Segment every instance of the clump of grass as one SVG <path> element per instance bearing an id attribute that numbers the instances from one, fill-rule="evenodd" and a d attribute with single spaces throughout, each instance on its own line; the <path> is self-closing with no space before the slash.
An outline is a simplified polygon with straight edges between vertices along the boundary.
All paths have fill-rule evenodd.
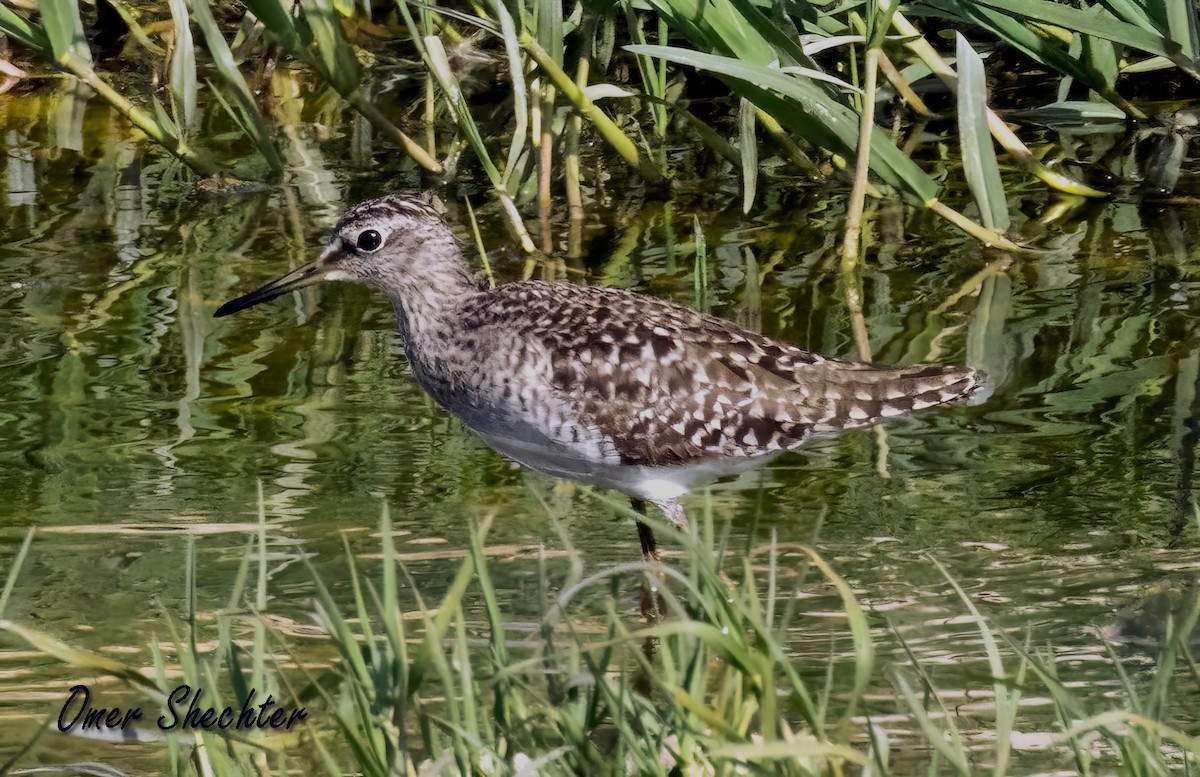
<path id="1" fill-rule="evenodd" d="M 114 87 L 93 58 L 120 55 L 92 50 L 79 0 L 43 0 L 36 8 L 0 6 L 0 30 L 33 57 L 89 85 L 157 143 L 203 176 L 230 171 L 212 155 L 195 122 L 201 83 L 248 138 L 272 180 L 288 174 L 276 145 L 287 132 L 286 119 L 274 123 L 238 67 L 237 58 L 264 61 L 264 81 L 282 56 L 336 94 L 423 172 L 447 182 L 460 176 L 458 157 L 467 150 L 487 181 L 523 251 L 535 251 L 519 207 L 536 199 L 544 251 L 553 251 L 551 211 L 556 188 L 566 195 L 573 220 L 585 210 L 581 134 L 588 131 L 605 146 L 591 184 L 601 185 L 611 161 L 655 189 L 690 172 L 671 160 L 671 148 L 705 147 L 731 162 L 749 212 L 774 152 L 759 142 L 759 127 L 803 176 L 841 175 L 855 184 L 846 229 L 846 255 L 856 262 L 871 200 L 900 194 L 993 247 L 1018 250 L 1010 236 L 1006 186 L 996 163 L 994 143 L 1044 184 L 1077 197 L 1104 197 L 1103 192 L 1041 162 L 994 110 L 980 48 L 1019 54 L 1023 72 L 1037 66 L 1057 77 L 1055 95 L 1040 113 L 1086 119 L 1104 104 L 1119 119 L 1154 121 L 1135 101 L 1143 73 L 1165 70 L 1200 81 L 1200 25 L 1193 2 L 1150 0 L 1073 4 L 1043 0 L 870 0 L 864 3 L 794 3 L 769 7 L 738 0 L 660 0 L 580 3 L 565 15 L 562 3 L 498 0 L 482 3 L 398 1 L 393 11 L 374 10 L 370 3 L 304 0 L 290 9 L 275 0 L 244 0 L 244 11 L 218 23 L 205 0 L 169 2 L 171 31 L 166 49 L 153 43 L 133 12 L 121 4 L 118 12 L 168 88 Z M 942 82 L 958 116 L 960 157 L 977 219 L 950 205 L 945 173 L 918 161 L 919 129 L 904 143 L 900 134 L 913 114 L 921 125 L 933 113 L 919 94 L 929 77 Z M 377 39 L 414 48 L 419 60 L 404 65 L 423 84 L 425 145 L 406 135 L 374 86 L 369 64 L 389 47 L 370 43 Z M 505 79 L 496 79 L 496 93 L 475 104 L 463 89 L 449 48 L 478 38 L 503 53 Z M 1172 188 L 1183 156 L 1182 146 L 1146 175 Z M 953 53 L 934 46 L 948 19 L 958 31 Z M 893 102 L 893 132 L 884 132 L 875 107 Z M 699 70 L 724 83 L 723 94 L 695 78 Z M 737 148 L 715 128 L 723 123 L 737 127 Z M 692 100 L 717 106 L 702 120 L 693 109 Z M 488 114 L 484 107 L 502 100 L 510 109 Z"/>
<path id="2" fill-rule="evenodd" d="M 921 661 L 896 630 L 908 661 L 880 667 L 871 615 L 845 580 L 811 546 L 770 543 L 737 557 L 728 553 L 708 503 L 683 542 L 686 557 L 676 565 L 629 562 L 588 574 L 570 544 L 565 578 L 552 581 L 545 562 L 538 565 L 543 614 L 535 640 L 512 642 L 484 551 L 490 521 L 483 518 L 472 534 L 471 547 L 438 602 L 427 602 L 396 554 L 387 510 L 380 515 L 381 567 L 376 573 L 360 572 L 348 545 L 346 559 L 352 602 L 347 612 L 314 569 L 315 614 L 338 657 L 327 670 L 284 668 L 269 656 L 289 654 L 289 639 L 267 626 L 266 517 L 235 576 L 228 607 L 218 614 L 216 648 L 203 648 L 195 613 L 195 547 L 189 542 L 186 608 L 181 621 L 166 618 L 171 656 L 152 641 L 153 671 L 83 651 L 11 620 L 0 620 L 0 630 L 90 675 L 103 674 L 129 684 L 157 703 L 180 681 L 215 690 L 217 703 L 239 704 L 251 688 L 270 688 L 277 698 L 310 708 L 309 750 L 296 752 L 296 736 L 246 736 L 216 732 L 148 737 L 143 747 L 162 749 L 174 774 L 283 774 L 302 765 L 336 775 L 451 774 L 890 774 L 922 769 L 970 774 L 985 766 L 996 775 L 1012 770 L 1011 734 L 1022 725 L 1020 699 L 1031 693 L 1051 695 L 1060 720 L 1054 747 L 1082 775 L 1119 764 L 1125 774 L 1164 774 L 1179 767 L 1194 768 L 1200 742 L 1170 723 L 1170 699 L 1178 665 L 1197 673 L 1185 636 L 1195 625 L 1200 609 L 1185 613 L 1167 641 L 1148 690 L 1127 679 L 1115 654 L 1113 668 L 1124 684 L 1124 705 L 1099 712 L 1088 710 L 1057 677 L 1053 663 L 994 626 L 952 577 L 935 562 L 980 632 L 996 714 L 990 736 L 967 737 Z M 792 580 L 809 578 L 836 593 L 852 650 L 852 678 L 840 683 L 807 680 L 825 673 L 790 655 L 786 636 L 800 605 L 780 576 L 786 558 Z M 619 593 L 631 579 L 647 587 L 659 600 L 658 616 L 640 625 L 624 608 Z M 918 740 L 899 751 L 874 717 L 904 709 Z M 0 606 L 16 582 L 28 540 L 9 572 Z M 880 700 L 878 684 L 885 674 L 893 680 L 894 699 Z M 232 637 L 237 623 L 250 627 L 249 641 Z M 401 599 L 409 596 L 417 608 L 406 615 Z M 256 585 L 246 585 L 255 563 Z"/>

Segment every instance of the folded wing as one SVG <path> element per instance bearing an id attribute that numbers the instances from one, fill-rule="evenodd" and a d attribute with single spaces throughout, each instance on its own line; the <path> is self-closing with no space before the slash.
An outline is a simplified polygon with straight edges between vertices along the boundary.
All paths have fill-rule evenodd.
<path id="1" fill-rule="evenodd" d="M 795 447 L 815 435 L 829 434 L 964 398 L 977 388 L 978 374 L 968 369 L 931 365 L 891 367 L 828 359 L 672 303 L 613 289 L 529 282 L 499 287 L 525 309 L 527 320 L 536 321 L 521 336 L 540 341 L 549 353 L 554 393 L 571 406 L 581 425 L 599 432 L 624 463 L 660 466 L 690 464 L 721 457 L 765 455 Z"/>

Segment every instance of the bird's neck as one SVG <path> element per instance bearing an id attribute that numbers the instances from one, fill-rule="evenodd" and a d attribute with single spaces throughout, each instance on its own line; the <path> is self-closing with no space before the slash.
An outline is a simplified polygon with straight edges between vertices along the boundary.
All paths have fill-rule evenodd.
<path id="1" fill-rule="evenodd" d="M 483 285 L 468 271 L 459 254 L 454 261 L 432 262 L 421 270 L 420 274 L 411 274 L 394 290 L 393 301 L 399 330 L 407 348 L 421 350 L 426 346 L 450 338 L 459 326 L 460 317 L 464 306 L 484 291 Z"/>

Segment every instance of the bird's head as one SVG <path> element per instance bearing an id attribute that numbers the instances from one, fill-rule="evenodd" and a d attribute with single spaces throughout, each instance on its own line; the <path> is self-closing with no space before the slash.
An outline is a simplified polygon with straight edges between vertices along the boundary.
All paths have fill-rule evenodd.
<path id="1" fill-rule="evenodd" d="M 405 289 L 420 284 L 455 283 L 471 276 L 463 265 L 460 250 L 450 229 L 432 205 L 406 195 L 393 194 L 363 202 L 350 209 L 337 224 L 327 245 L 315 261 L 218 308 L 214 316 L 223 317 L 322 281 L 352 281 L 382 290 L 398 298 L 403 297 Z"/>

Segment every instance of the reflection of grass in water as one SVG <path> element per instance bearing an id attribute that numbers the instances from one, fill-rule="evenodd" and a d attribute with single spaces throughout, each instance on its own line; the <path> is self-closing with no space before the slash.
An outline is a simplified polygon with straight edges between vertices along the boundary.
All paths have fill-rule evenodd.
<path id="1" fill-rule="evenodd" d="M 681 536 L 687 558 L 673 567 L 631 561 L 584 577 L 582 561 L 559 526 L 570 564 L 565 579 L 551 584 L 544 563 L 538 589 L 543 615 L 539 624 L 509 624 L 503 620 L 484 549 L 491 518 L 484 518 L 471 534 L 470 549 L 439 602 L 424 602 L 394 547 L 389 513 L 381 515 L 382 575 L 359 576 L 347 545 L 353 605 L 346 614 L 314 569 L 317 617 L 339 657 L 332 667 L 316 668 L 295 658 L 295 632 L 283 633 L 268 616 L 266 510 L 234 579 L 227 609 L 218 613 L 216 641 L 208 642 L 196 620 L 194 543 L 188 543 L 185 618 L 166 618 L 174 662 L 152 642 L 154 672 L 76 648 L 22 624 L 0 619 L 1 629 L 77 670 L 123 681 L 145 693 L 150 703 L 138 737 L 148 751 L 162 747 L 174 773 L 225 774 L 282 773 L 302 762 L 369 775 L 412 773 L 838 774 L 937 771 L 1009 770 L 1011 745 L 1049 750 L 1035 758 L 1086 773 L 1118 759 L 1125 774 L 1156 774 L 1194 763 L 1200 744 L 1168 721 L 1175 669 L 1181 662 L 1199 680 L 1185 639 L 1200 613 L 1197 605 L 1182 614 L 1160 651 L 1148 688 L 1141 688 L 1113 661 L 1123 694 L 1118 707 L 1094 715 L 1058 677 L 1055 663 L 992 628 L 954 578 L 941 569 L 978 631 L 989 668 L 988 728 L 966 732 L 960 713 L 899 630 L 893 630 L 908 660 L 880 668 L 867 612 L 851 587 L 813 548 L 772 542 L 734 559 L 713 529 L 712 502 L 707 500 L 689 536 Z M 284 732 L 162 734 L 152 724 L 165 694 L 182 683 L 204 688 L 208 705 L 239 707 L 250 690 L 308 710 L 307 728 Z M 803 604 L 799 583 L 810 576 L 837 598 L 852 647 L 853 679 L 836 683 L 832 666 L 815 670 L 787 653 L 787 637 Z M 658 590 L 665 615 L 635 628 L 617 609 L 621 581 L 630 577 Z M 1023 715 L 1022 697 L 1051 696 L 1059 724 L 1054 731 L 1030 731 L 1044 722 Z M 0 600 L 0 618 L 29 550 L 32 532 L 15 558 Z M 32 742 L 0 770 L 4 774 L 55 731 L 53 714 Z M 892 682 L 890 699 L 867 689 L 883 668 Z M 411 594 L 417 607 L 405 612 L 400 592 Z M 482 612 L 486 628 L 467 615 Z"/>

